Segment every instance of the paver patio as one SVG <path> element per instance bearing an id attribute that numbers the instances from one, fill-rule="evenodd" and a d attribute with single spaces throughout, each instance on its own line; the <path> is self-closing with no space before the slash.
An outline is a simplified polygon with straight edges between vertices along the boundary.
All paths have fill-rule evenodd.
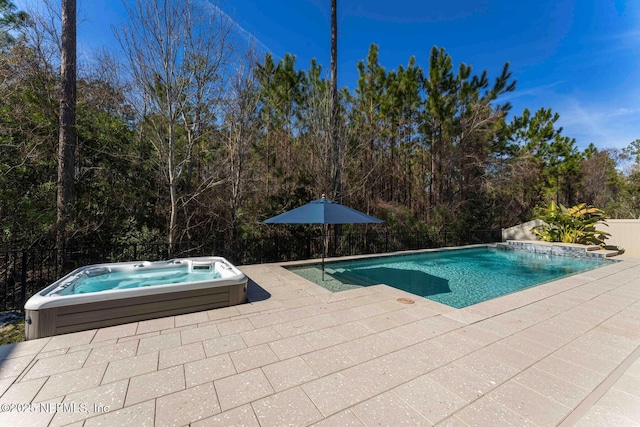
<path id="1" fill-rule="evenodd" d="M 0 347 L 0 426 L 142 426 L 146 425 L 243 426 L 317 425 L 322 426 L 424 425 L 461 426 L 638 426 L 640 418 L 640 259 L 617 257 L 624 261 L 458 310 L 384 285 L 332 293 L 273 263 L 240 267 L 253 280 L 250 304 L 41 339 Z M 400 298 L 412 298 L 413 304 L 401 303 Z"/>

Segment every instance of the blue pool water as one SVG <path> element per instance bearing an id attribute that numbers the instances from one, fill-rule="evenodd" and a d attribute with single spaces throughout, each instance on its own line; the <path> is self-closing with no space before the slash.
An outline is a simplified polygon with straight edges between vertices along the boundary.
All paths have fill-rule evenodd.
<path id="1" fill-rule="evenodd" d="M 222 277 L 215 269 L 203 271 L 191 271 L 186 267 L 163 269 L 156 270 L 125 272 L 109 272 L 105 274 L 92 275 L 90 274 L 82 274 L 63 289 L 55 293 L 58 295 L 71 295 L 104 291 L 107 290 L 122 289 L 192 282 L 215 279 Z"/>
<path id="2" fill-rule="evenodd" d="M 321 268 L 319 264 L 308 266 L 290 267 L 289 270 L 321 286 L 333 291 L 338 291 L 383 283 L 388 285 L 453 307 L 460 308 L 530 287 L 605 265 L 609 261 L 548 255 L 522 251 L 509 250 L 487 247 L 437 251 L 418 254 L 382 257 L 350 261 L 331 262 L 326 264 L 324 282 L 321 276 Z"/>

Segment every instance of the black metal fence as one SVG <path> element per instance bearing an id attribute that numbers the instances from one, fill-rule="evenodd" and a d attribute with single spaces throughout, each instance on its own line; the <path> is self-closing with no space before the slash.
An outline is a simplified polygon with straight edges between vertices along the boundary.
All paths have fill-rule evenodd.
<path id="1" fill-rule="evenodd" d="M 182 257 L 205 256 L 223 256 L 236 265 L 287 261 L 320 258 L 322 254 L 322 239 L 318 236 L 287 235 L 250 239 L 239 239 L 234 241 L 214 240 L 207 242 L 195 242 L 172 244 L 137 244 L 110 246 L 95 245 L 65 248 L 61 255 L 53 248 L 0 250 L 0 310 L 21 310 L 29 297 L 71 271 L 82 266 L 94 264 L 143 260 L 154 261 Z M 399 233 L 384 232 L 370 233 L 348 233 L 337 236 L 328 235 L 328 257 L 392 252 L 404 250 L 422 249 L 471 244 L 496 242 L 501 240 L 501 230 L 477 230 L 461 236 L 448 231 Z"/>

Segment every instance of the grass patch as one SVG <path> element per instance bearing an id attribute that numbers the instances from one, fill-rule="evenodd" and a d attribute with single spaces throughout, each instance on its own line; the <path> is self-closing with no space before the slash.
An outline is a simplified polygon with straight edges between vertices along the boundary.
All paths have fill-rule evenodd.
<path id="1" fill-rule="evenodd" d="M 25 341 L 25 323 L 24 319 L 16 323 L 5 326 L 0 329 L 0 345 L 15 343 Z"/>

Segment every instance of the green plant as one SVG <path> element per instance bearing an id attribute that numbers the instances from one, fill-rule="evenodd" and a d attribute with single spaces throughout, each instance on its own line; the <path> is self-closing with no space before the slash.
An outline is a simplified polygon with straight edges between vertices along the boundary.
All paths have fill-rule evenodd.
<path id="1" fill-rule="evenodd" d="M 595 244 L 602 245 L 610 233 L 595 229 L 598 223 L 606 225 L 606 218 L 603 211 L 592 206 L 588 206 L 584 203 L 568 208 L 562 205 L 551 202 L 542 217 L 546 224 L 532 228 L 532 232 L 539 237 L 542 241 L 555 242 L 589 244 Z"/>
<path id="2" fill-rule="evenodd" d="M 14 324 L 10 324 L 0 328 L 0 345 L 10 344 L 24 341 L 25 337 L 25 327 L 24 318 L 18 322 Z"/>

